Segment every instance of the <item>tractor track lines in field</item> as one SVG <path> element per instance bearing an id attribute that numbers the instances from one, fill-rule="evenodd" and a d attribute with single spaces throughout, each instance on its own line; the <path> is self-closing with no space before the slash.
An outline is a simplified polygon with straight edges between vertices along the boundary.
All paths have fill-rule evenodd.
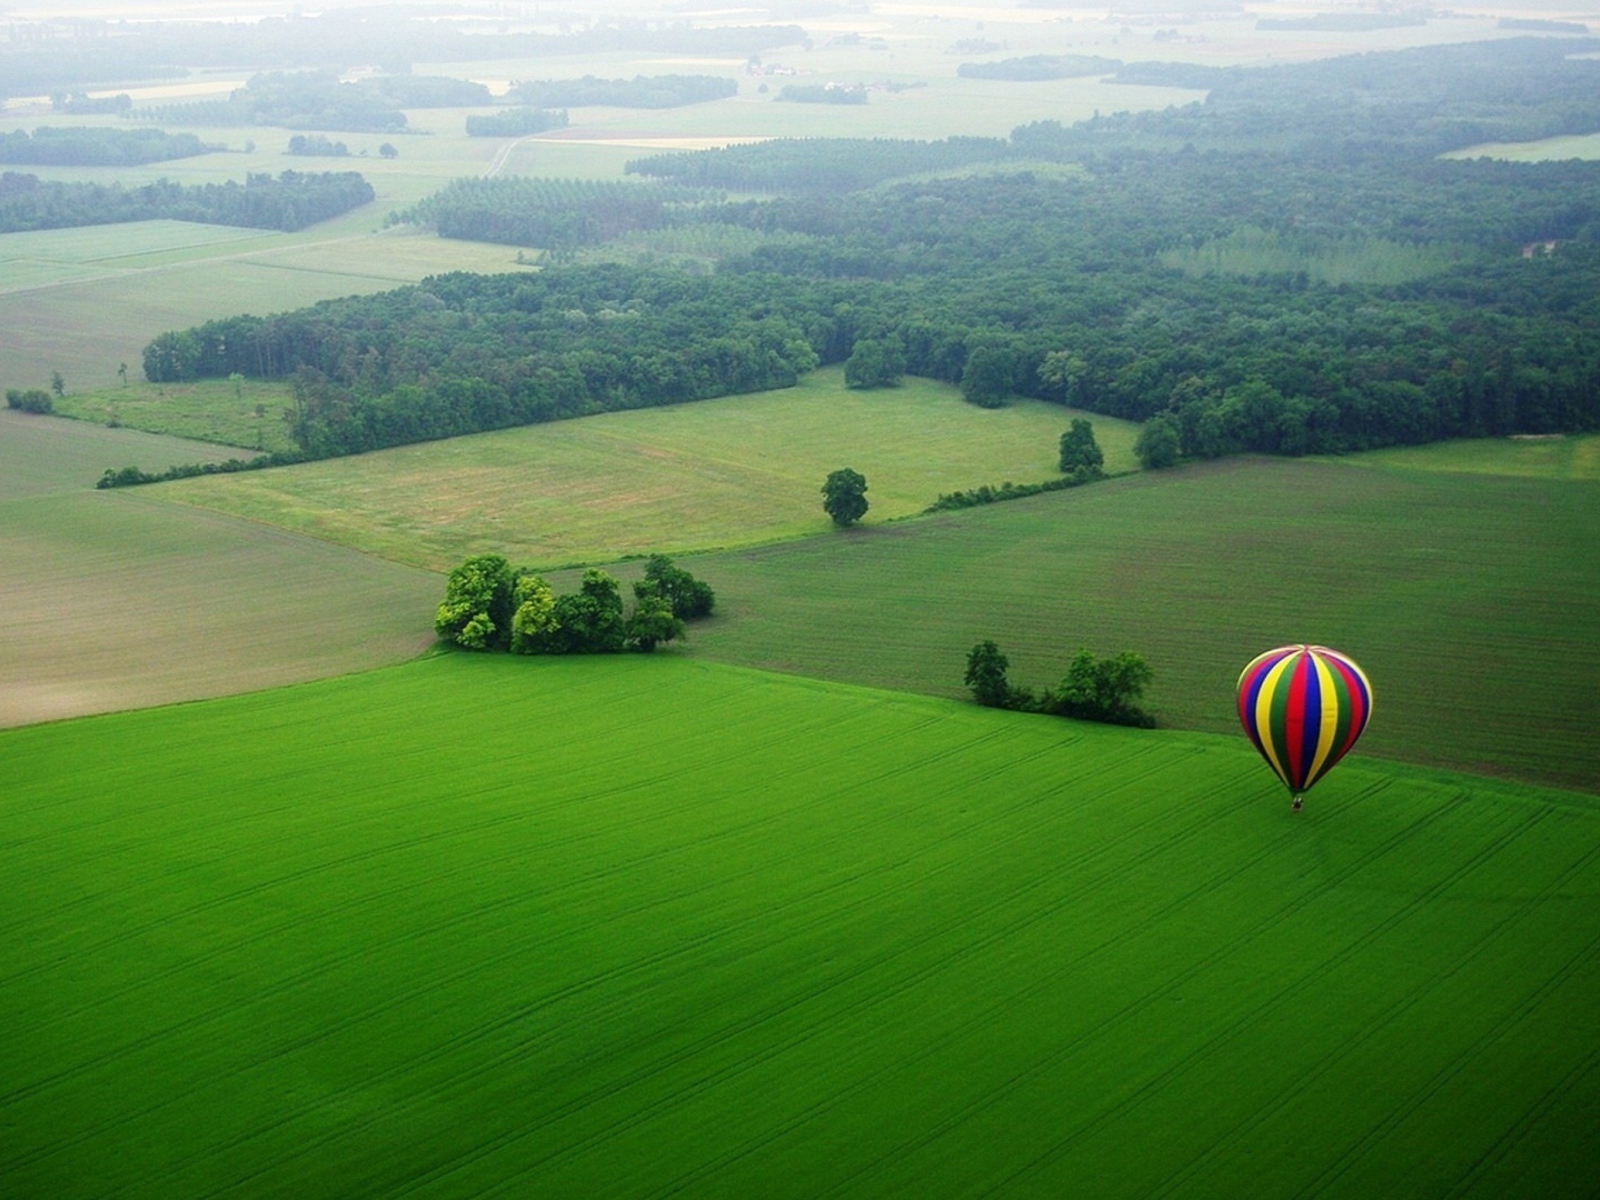
<path id="1" fill-rule="evenodd" d="M 535 1128 L 508 1132 L 491 1145 L 468 1157 L 469 1163 L 639 1084 L 668 1072 L 711 1047 L 748 1032 L 875 969 L 894 958 L 944 937 L 950 928 L 961 927 L 983 919 L 985 912 L 976 912 L 925 933 L 910 946 L 899 949 L 817 986 L 800 997 L 790 997 L 771 1012 L 752 1015 L 733 1028 L 712 1032 L 667 1060 L 656 1060 L 624 1080 L 605 1087 L 597 1094 L 576 1099 L 553 1113 L 546 1113 Z M 879 885 L 869 891 L 863 890 L 850 902 L 800 925 L 787 925 L 790 939 L 807 929 L 834 922 L 849 912 L 881 906 L 886 898 L 917 886 L 922 880 L 905 880 L 890 887 Z M 492 1062 L 478 1066 L 471 1077 L 454 1083 L 444 1091 L 457 1092 L 475 1087 L 475 1077 L 495 1067 L 527 1057 L 533 1043 L 526 1039 L 502 1051 Z M 744 919 L 718 935 L 725 940 L 728 934 L 744 926 L 764 927 L 785 914 L 783 908 Z M 509 1014 L 491 1029 L 474 1030 L 466 1037 L 475 1042 L 493 1033 L 525 1020 L 531 1013 L 521 1012 Z M 888 990 L 884 995 L 895 995 L 948 965 L 945 959 L 923 968 L 907 981 Z M 789 1038 L 774 1053 L 794 1045 L 828 1020 L 826 1014 L 814 1018 L 802 1035 Z M 299 1146 L 293 1158 L 311 1152 L 320 1141 L 359 1133 L 360 1126 Z M 755 1064 L 743 1059 L 741 1063 L 718 1074 L 717 1079 L 725 1079 Z M 817 896 L 798 898 L 787 907 L 816 906 Z M 883 868 L 844 881 L 830 891 L 883 872 Z M 385 1111 L 385 1120 L 405 1111 L 409 1104 Z M 962 951 L 961 958 L 983 949 L 982 941 Z M 1085 880 L 1077 887 L 1080 894 L 1092 889 L 1093 881 Z M 690 1098 L 684 1094 L 663 1103 L 668 1107 Z M 768 951 L 776 944 L 769 941 L 755 947 L 756 951 Z M 1014 897 L 1001 897 L 992 907 L 1011 902 Z M 619 1128 L 630 1127 L 637 1122 L 628 1117 Z M 557 1156 L 569 1154 L 574 1147 L 564 1147 Z M 1036 885 L 1015 889 L 1018 896 Z M 938 869 L 941 873 L 955 868 L 948 864 Z M 430 1102 L 434 1097 L 420 1098 L 416 1103 Z M 1192 833 L 1204 826 L 1198 820 Z M 1100 851 L 1089 851 L 1084 855 L 1089 858 Z M 889 863 L 887 870 L 899 867 Z M 762 1055 L 761 1062 L 772 1056 Z M 551 1036 L 550 1030 L 540 1036 Z"/>
<path id="2" fill-rule="evenodd" d="M 1369 849 L 1338 872 L 1297 896 L 1165 979 L 1160 985 L 1134 998 L 1067 1041 L 1026 1070 L 977 1097 L 914 1139 L 898 1144 L 851 1178 L 843 1181 L 824 1195 L 836 1195 L 857 1183 L 861 1176 L 894 1159 L 902 1159 L 946 1136 L 967 1121 L 1113 1029 L 1124 1024 L 1179 987 L 1186 984 L 1284 920 L 1395 848 L 1423 832 L 1464 800 L 1458 795 L 1453 801 L 1433 809 Z M 1288 832 L 1220 880 L 1209 880 L 1163 906 L 1166 912 L 1180 911 L 1197 896 L 1245 873 L 1294 836 Z M 1386 785 L 1380 781 L 1329 814 L 1335 816 L 1353 809 L 1357 804 L 1382 792 Z M 1108 938 L 1070 965 L 1079 965 L 1091 955 L 1108 949 L 1128 933 L 1120 931 L 1116 938 Z M 1164 912 L 1149 917 L 1146 928 L 1160 920 Z"/>
<path id="3" fill-rule="evenodd" d="M 1323 1194 L 1384 1139 L 1431 1100 L 1483 1052 L 1529 1018 L 1557 990 L 1600 953 L 1600 935 L 1596 936 L 1540 983 L 1520 1005 L 1503 1014 L 1499 1020 L 1406 1100 L 1377 1123 L 1312 1181 L 1295 1193 L 1295 1199 Z M 1463 1194 L 1475 1176 L 1490 1167 L 1498 1155 L 1507 1152 L 1538 1111 L 1551 1104 L 1600 1059 L 1599 1047 L 1548 1088 L 1542 1096 L 1519 1117 L 1457 1183 L 1450 1194 Z"/>
<path id="4" fill-rule="evenodd" d="M 374 1018 L 379 1012 L 392 1010 L 464 980 L 465 974 L 433 981 L 426 987 L 414 989 L 408 993 L 391 996 L 388 1002 L 376 1009 L 368 1009 L 349 1018 L 337 1026 L 323 1028 L 313 1037 L 279 1049 L 278 1054 L 292 1053 Z M 293 977 L 280 980 L 276 986 L 262 991 L 254 997 L 252 1003 L 268 1001 L 321 976 L 329 969 L 349 965 L 353 962 L 373 955 L 381 949 L 393 949 L 391 941 L 383 946 L 367 946 L 360 950 L 336 959 L 325 960 Z M 548 904 L 554 897 L 548 893 L 529 896 L 519 896 L 495 905 L 481 907 L 449 921 L 435 924 L 410 934 L 413 939 L 457 927 L 481 922 L 486 915 L 519 904 Z M 224 1006 L 194 1016 L 188 1020 L 122 1047 L 118 1057 L 122 1057 L 182 1033 L 192 1033 L 196 1028 L 228 1015 L 233 1009 Z M 633 866 L 665 858 L 684 849 L 680 846 L 668 846 L 640 856 L 631 864 L 614 865 L 605 870 L 591 873 L 567 885 L 568 890 L 591 886 Z M 834 722 L 814 722 L 809 725 L 788 725 L 785 733 L 773 741 L 809 740 L 812 736 L 825 733 Z M 770 815 L 724 830 L 718 837 L 743 836 L 777 818 Z M 924 759 L 922 764 L 964 754 L 971 749 L 971 744 L 958 744 L 946 748 L 931 759 Z M 25 1093 L 15 1093 L 5 1098 L 9 1103 L 21 1099 L 42 1087 L 62 1082 L 65 1077 L 60 1076 L 38 1082 Z M 618 969 L 626 972 L 638 972 L 661 963 L 667 955 L 625 965 Z M 657 899 L 635 911 L 680 900 L 685 896 L 706 889 L 696 888 L 683 893 Z M 103 1057 L 84 1064 L 69 1074 L 74 1075 L 107 1065 L 108 1059 Z M 648 779 L 642 783 L 636 782 L 621 791 L 648 791 L 661 781 Z M 977 742 L 991 742 L 1005 734 L 1004 729 L 985 730 Z M 104 1134 L 109 1127 L 104 1125 L 84 1131 L 77 1141 Z M 723 755 L 727 760 L 750 754 L 751 747 L 747 742 L 741 750 Z M 582 983 L 582 990 L 590 990 L 604 981 L 600 976 Z M 941 718 L 935 716 L 919 720 L 916 727 L 925 727 L 938 723 Z M 218 949 L 215 954 L 236 953 L 241 944 L 235 943 Z M 510 954 L 481 961 L 479 969 L 503 961 Z M 125 1113 L 115 1124 L 122 1124 L 148 1113 Z M 809 807 L 827 804 L 832 797 L 825 794 L 816 798 Z M 259 1063 L 246 1063 L 228 1076 L 253 1069 Z M 739 924 L 754 924 L 766 918 L 753 917 Z M 476 1039 L 493 1031 L 477 1030 L 471 1035 Z M 63 1142 L 50 1147 L 51 1153 L 67 1147 Z M 756 872 L 752 869 L 735 878 L 747 878 Z M 513 1023 L 523 1017 L 515 1014 L 505 1024 Z M 617 920 L 618 913 L 612 912 L 604 920 Z M 195 965 L 192 960 L 182 965 L 182 970 Z M 361 903 L 370 903 L 373 897 L 361 897 Z M 899 864 L 890 864 L 877 870 L 892 869 Z M 794 902 L 813 903 L 815 897 Z M 561 997 L 548 1000 L 549 1004 L 556 1003 Z M 295 923 L 285 923 L 285 928 L 292 928 Z M 484 829 L 485 823 L 481 823 L 475 829 Z M 901 769 L 895 768 L 890 774 L 896 773 Z M 486 824 L 499 825 L 498 821 Z M 867 901 L 857 900 L 858 905 Z M 718 883 L 725 886 L 725 880 Z"/>
<path id="5" fill-rule="evenodd" d="M 1468 858 L 1444 879 L 1439 880 L 1290 984 L 1265 999 L 1114 1104 L 1099 1113 L 1045 1151 L 1003 1177 L 983 1193 L 988 1196 L 1006 1190 L 1059 1159 L 1089 1135 L 1127 1115 L 1188 1070 L 1233 1041 L 1266 1014 L 1284 1006 L 1350 960 L 1458 880 L 1464 878 L 1549 815 L 1547 810 L 1533 813 Z M 1305 897 L 1274 919 L 1257 927 L 1252 937 L 1282 922 L 1287 913 L 1304 905 Z"/>
<path id="6" fill-rule="evenodd" d="M 618 1084 L 614 1084 L 527 1129 L 511 1131 L 457 1163 L 451 1170 L 458 1170 L 534 1134 L 563 1118 L 621 1094 L 624 1090 L 672 1068 L 710 1046 L 726 1042 L 873 971 L 911 952 L 947 938 L 952 931 L 972 925 L 986 925 L 992 910 L 1014 906 L 1020 897 L 1042 885 L 1036 880 L 959 919 L 928 931 L 900 950 L 869 963 L 782 1006 L 776 1012 L 712 1034 L 669 1061 L 659 1061 Z M 541 1168 L 638 1126 L 642 1122 L 688 1103 L 713 1085 L 725 1083 L 810 1039 L 837 1018 L 833 1012 L 814 1015 L 805 1027 L 756 1055 L 747 1055 L 722 1070 L 701 1076 L 693 1089 L 682 1090 L 621 1117 L 580 1143 L 568 1144 L 538 1160 Z M 1071 895 L 1030 913 L 999 931 L 965 943 L 940 958 L 874 988 L 869 1007 L 879 1007 L 1020 932 L 1094 890 L 1099 879 L 1082 879 Z M 1096 951 L 1092 951 L 1053 972 L 1052 978 L 1075 968 Z M 1203 830 L 1206 822 L 1198 822 L 1176 841 L 1183 841 Z M 1085 853 L 1085 859 L 1103 853 L 1103 849 Z M 1180 909 L 1187 900 L 1174 902 L 1172 910 Z M 1142 924 L 1153 925 L 1161 918 L 1152 917 Z M 1096 950 L 1115 943 L 1112 938 Z"/>
<path id="7" fill-rule="evenodd" d="M 1600 1066 L 1600 1047 L 1596 1047 L 1580 1060 L 1510 1127 L 1500 1137 L 1443 1196 L 1448 1199 L 1472 1194 L 1486 1172 L 1490 1170 L 1530 1134 L 1538 1121 L 1552 1111 L 1563 1098 Z"/>
<path id="8" fill-rule="evenodd" d="M 1177 1193 L 1209 1166 L 1237 1149 L 1240 1142 L 1309 1090 L 1356 1050 L 1385 1034 L 1390 1026 L 1415 1008 L 1420 1001 L 1454 980 L 1470 965 L 1526 921 L 1531 914 L 1600 859 L 1600 845 L 1596 845 L 1549 882 L 1535 896 L 1509 912 L 1442 970 L 1433 974 L 1352 1035 L 1343 1039 L 1293 1080 L 1222 1137 L 1212 1141 L 1205 1151 L 1147 1195 L 1154 1200 Z M 1590 954 L 1600 943 L 1600 938 L 1585 948 L 1584 954 Z M 1315 1194 L 1318 1189 L 1314 1186 L 1299 1195 Z"/>

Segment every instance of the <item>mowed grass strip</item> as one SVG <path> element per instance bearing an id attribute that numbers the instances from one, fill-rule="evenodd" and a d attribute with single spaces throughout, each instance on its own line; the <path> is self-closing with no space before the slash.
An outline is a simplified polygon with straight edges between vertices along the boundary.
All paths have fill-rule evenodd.
<path id="1" fill-rule="evenodd" d="M 0 859 L 9 899 L 0 921 L 1 1177 L 16 1194 L 787 1195 L 1521 1195 L 1582 1195 L 1600 1091 L 1592 995 L 1600 953 L 1600 816 L 1592 799 L 1351 759 L 1319 786 L 1301 815 L 1237 740 L 1117 730 L 708 665 L 669 654 L 604 660 L 517 660 L 455 655 L 300 688 L 0 734 Z"/>
<path id="2" fill-rule="evenodd" d="M 868 477 L 869 524 L 921 512 L 942 493 L 1005 481 L 1032 482 L 1057 477 L 1058 440 L 1077 412 L 1022 399 L 1000 410 L 982 410 L 963 402 L 954 387 L 913 378 L 897 388 L 862 392 L 845 389 L 840 368 L 814 371 L 792 389 L 565 421 L 408 447 L 260 473 L 188 480 L 160 487 L 154 494 L 333 540 L 401 562 L 445 571 L 469 554 L 490 551 L 542 568 L 656 552 L 745 545 L 825 532 L 831 525 L 821 506 L 820 486 L 830 471 L 849 465 Z M 1099 416 L 1093 422 L 1110 470 L 1132 469 L 1135 426 Z"/>
<path id="3" fill-rule="evenodd" d="M 1600 524 L 1600 485 L 1592 481 L 1245 458 L 1103 482 L 1092 487 L 789 544 L 682 561 L 717 589 L 719 617 L 690 632 L 692 653 L 727 662 L 933 694 L 960 695 L 965 656 L 975 642 L 992 637 L 1010 657 L 1014 684 L 1054 685 L 1079 645 L 1104 655 L 1130 648 L 1146 655 L 1157 675 L 1146 699 L 1165 724 L 1218 732 L 1237 729 L 1233 706 L 1236 675 L 1255 653 L 1286 642 L 1314 641 L 1347 651 L 1368 670 L 1376 692 L 1375 714 L 1364 743 L 1376 754 L 1600 790 L 1600 574 L 1593 533 Z"/>

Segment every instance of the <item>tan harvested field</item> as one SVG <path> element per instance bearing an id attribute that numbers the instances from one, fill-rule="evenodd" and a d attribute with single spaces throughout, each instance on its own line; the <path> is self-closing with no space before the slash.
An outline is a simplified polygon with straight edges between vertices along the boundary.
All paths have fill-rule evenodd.
<path id="1" fill-rule="evenodd" d="M 0 725 L 5 726 L 236 693 L 341 674 L 405 660 L 431 643 L 430 617 L 440 591 L 437 577 L 327 544 L 214 514 L 153 501 L 136 491 L 93 491 L 92 480 L 106 464 L 160 453 L 189 462 L 209 448 L 173 439 L 61 420 L 0 413 L 0 645 Z"/>
<path id="2" fill-rule="evenodd" d="M 954 387 L 912 378 L 899 388 L 857 392 L 844 388 L 839 367 L 815 371 L 793 389 L 552 423 L 268 471 L 182 480 L 153 489 L 163 499 L 203 506 L 343 543 L 405 563 L 446 571 L 467 554 L 494 551 L 540 569 L 647 553 L 752 545 L 824 532 L 831 526 L 821 507 L 820 486 L 829 471 L 850 465 L 868 477 L 869 525 L 922 511 L 942 493 L 1007 481 L 1033 482 L 1056 477 L 1058 439 L 1076 413 L 1043 402 L 1018 400 L 998 411 L 965 404 Z M 1094 425 L 1110 471 L 1132 469 L 1135 426 L 1097 416 Z"/>

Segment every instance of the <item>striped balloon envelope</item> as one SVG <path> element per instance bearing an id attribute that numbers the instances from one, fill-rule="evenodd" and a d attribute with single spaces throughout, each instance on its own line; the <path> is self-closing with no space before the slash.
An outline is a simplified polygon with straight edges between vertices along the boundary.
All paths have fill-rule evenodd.
<path id="1" fill-rule="evenodd" d="M 1347 753 L 1364 731 L 1372 710 L 1372 688 L 1361 668 L 1344 654 L 1320 646 L 1288 645 L 1260 654 L 1247 665 L 1239 678 L 1237 694 L 1239 716 L 1245 731 L 1261 755 L 1294 795 L 1294 807 L 1299 809 L 1301 797 Z"/>

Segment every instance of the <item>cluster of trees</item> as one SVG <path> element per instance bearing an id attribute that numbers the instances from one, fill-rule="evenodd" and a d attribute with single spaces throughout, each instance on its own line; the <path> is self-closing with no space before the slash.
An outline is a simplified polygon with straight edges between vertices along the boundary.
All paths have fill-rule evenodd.
<path id="1" fill-rule="evenodd" d="M 371 202 L 375 192 L 362 176 L 354 172 L 313 174 L 287 171 L 275 178 L 265 173 L 248 175 L 245 182 L 186 186 L 163 179 L 148 185 L 129 187 L 117 184 L 42 182 L 36 176 L 7 172 L 0 176 L 0 232 L 169 219 L 288 231 L 301 229 Z"/>
<path id="2" fill-rule="evenodd" d="M 591 106 L 655 109 L 675 107 L 732 97 L 737 94 L 738 86 L 735 80 L 716 76 L 674 75 L 636 76 L 632 79 L 600 79 L 590 75 L 577 79 L 530 81 L 515 84 L 507 94 L 512 102 L 539 108 L 563 108 Z"/>
<path id="3" fill-rule="evenodd" d="M 852 105 L 865 105 L 869 98 L 866 88 L 860 85 L 827 84 L 792 84 L 784 86 L 776 97 L 778 101 L 802 103 Z"/>
<path id="4" fill-rule="evenodd" d="M 706 201 L 708 193 L 617 181 L 577 180 L 514 176 L 458 179 L 409 208 L 389 215 L 386 224 L 415 224 L 434 228 L 441 236 L 557 250 L 601 243 L 631 231 L 654 229 L 676 222 L 683 207 Z"/>
<path id="5" fill-rule="evenodd" d="M 978 703 L 992 707 L 1067 717 L 1075 719 L 1146 728 L 1155 727 L 1155 718 L 1138 705 L 1145 690 L 1154 679 L 1153 671 L 1143 656 L 1129 650 L 1108 658 L 1096 658 L 1088 649 L 1079 648 L 1058 687 L 1044 689 L 1037 697 L 1030 689 L 1014 687 L 1008 680 L 1009 660 L 990 639 L 976 644 L 968 654 L 964 680 Z"/>
<path id="6" fill-rule="evenodd" d="M 287 154 L 298 156 L 348 157 L 350 153 L 348 146 L 343 141 L 334 141 L 321 134 L 298 134 L 290 138 L 287 147 Z"/>
<path id="7" fill-rule="evenodd" d="M 558 595 L 542 577 L 525 569 L 514 569 L 501 554 L 471 556 L 451 571 L 435 620 L 436 632 L 456 645 L 473 650 L 506 650 L 521 654 L 613 653 L 631 649 L 648 652 L 683 635 L 686 622 L 711 615 L 715 600 L 713 589 L 662 555 L 650 556 L 642 579 L 633 585 L 635 603 L 631 613 L 626 612 L 618 581 L 598 568 L 585 571 L 578 592 Z"/>
<path id="8" fill-rule="evenodd" d="M 113 96 L 92 98 L 85 92 L 56 91 L 50 95 L 52 111 L 74 115 L 126 115 L 132 108 L 131 96 L 127 93 L 119 93 Z"/>
<path id="9" fill-rule="evenodd" d="M 893 178 L 920 173 L 952 170 L 980 163 L 999 161 L 1014 156 L 1010 143 L 1004 138 L 954 137 L 938 141 L 874 138 L 778 139 L 695 152 L 672 152 L 629 161 L 624 171 L 692 187 L 827 196 L 870 188 Z"/>
<path id="10" fill-rule="evenodd" d="M 469 137 L 520 137 L 566 127 L 569 123 L 566 109 L 543 109 L 527 107 L 515 107 L 484 115 L 468 115 L 465 120 L 465 131 Z"/>
<path id="11" fill-rule="evenodd" d="M 1088 55 L 1046 55 L 1042 54 L 1003 60 L 991 63 L 962 63 L 957 70 L 958 77 L 1018 81 L 1045 81 L 1116 72 L 1124 65 L 1120 60 Z"/>
<path id="12" fill-rule="evenodd" d="M 221 149 L 218 145 L 205 143 L 192 133 L 173 134 L 153 129 L 128 130 L 98 127 L 39 127 L 30 135 L 21 129 L 0 135 L 0 163 L 63 166 L 125 166 L 190 157 Z"/>
<path id="13" fill-rule="evenodd" d="M 5 395 L 8 409 L 41 415 L 53 412 L 53 402 L 51 394 L 41 389 L 7 389 Z"/>
<path id="14" fill-rule="evenodd" d="M 191 102 L 137 109 L 133 116 L 190 124 L 239 126 L 272 125 L 295 129 L 395 132 L 405 129 L 407 121 L 403 108 L 461 107 L 490 104 L 494 100 L 484 84 L 450 78 L 401 74 L 370 77 L 342 83 L 334 71 L 258 73 L 225 100 Z"/>

